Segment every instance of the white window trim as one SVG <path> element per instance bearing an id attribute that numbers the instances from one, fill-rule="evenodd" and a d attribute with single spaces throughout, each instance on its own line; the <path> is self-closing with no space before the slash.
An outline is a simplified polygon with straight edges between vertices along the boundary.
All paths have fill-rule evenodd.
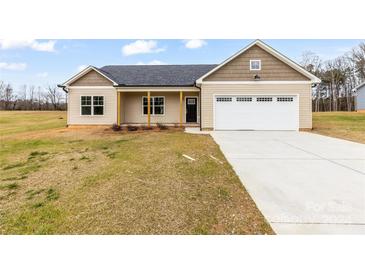
<path id="1" fill-rule="evenodd" d="M 161 116 L 165 116 L 166 112 L 166 101 L 165 96 L 150 96 L 151 99 L 156 97 L 159 98 L 157 97 L 162 97 L 164 99 L 164 103 L 163 105 L 164 109 L 164 113 L 162 114 L 156 114 L 150 113 L 151 116 L 157 116 L 157 117 Z M 143 99 L 146 98 L 148 98 L 148 96 L 142 96 L 141 105 L 142 116 L 146 117 L 147 115 L 148 117 L 148 114 L 144 114 L 143 111 L 143 107 L 144 107 L 143 103 Z M 151 101 L 152 110 L 154 113 L 154 107 L 152 103 L 152 99 Z"/>
<path id="2" fill-rule="evenodd" d="M 80 116 L 83 117 L 103 117 L 105 114 L 105 96 L 103 95 L 80 95 L 80 101 L 79 99 L 80 105 Z M 92 114 L 94 113 L 93 97 L 103 97 L 103 114 L 101 115 L 96 115 Z M 82 112 L 82 103 L 81 98 L 83 97 L 87 97 L 87 96 L 91 97 L 91 114 L 89 115 L 83 115 Z M 102 105 L 98 105 L 96 106 L 100 106 Z M 88 104 L 87 106 L 89 106 Z"/>
<path id="3" fill-rule="evenodd" d="M 257 59 L 252 59 L 254 60 L 250 60 L 250 71 L 260 71 L 261 69 L 261 60 Z M 259 68 L 257 69 L 252 68 L 252 63 L 254 62 L 259 62 Z"/>

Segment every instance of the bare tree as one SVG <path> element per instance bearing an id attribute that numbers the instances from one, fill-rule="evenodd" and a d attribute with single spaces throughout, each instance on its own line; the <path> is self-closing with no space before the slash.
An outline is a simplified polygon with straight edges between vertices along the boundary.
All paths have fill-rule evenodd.
<path id="1" fill-rule="evenodd" d="M 37 90 L 38 104 L 38 110 L 42 110 L 41 106 L 42 104 L 42 90 L 40 86 L 39 85 Z"/>
<path id="2" fill-rule="evenodd" d="M 57 86 L 48 86 L 47 91 L 46 97 L 52 105 L 55 110 L 59 110 L 60 103 L 62 99 L 62 94 Z"/>
<path id="3" fill-rule="evenodd" d="M 322 64 L 322 62 L 318 55 L 310 51 L 307 51 L 303 53 L 301 58 L 300 63 L 306 70 L 317 76 L 320 76 L 321 72 Z M 314 111 L 319 111 L 320 105 L 320 101 L 323 95 L 322 94 L 323 90 L 320 85 L 314 85 L 312 88 L 312 99 L 314 102 Z"/>
<path id="4" fill-rule="evenodd" d="M 322 61 L 319 56 L 314 53 L 310 51 L 305 51 L 302 55 L 301 57 L 300 64 L 308 71 L 313 74 L 318 74 L 320 70 L 322 65 Z"/>
<path id="5" fill-rule="evenodd" d="M 364 81 L 365 79 L 365 43 L 363 42 L 356 48 L 352 50 L 352 60 L 355 64 L 356 70 L 356 74 L 357 72 L 360 81 Z"/>
<path id="6" fill-rule="evenodd" d="M 29 90 L 29 99 L 30 109 L 33 110 L 34 110 L 34 100 L 35 86 L 31 85 L 28 90 Z"/>
<path id="7" fill-rule="evenodd" d="M 3 82 L 1 90 L 1 99 L 4 103 L 4 109 L 6 110 L 15 109 L 17 102 L 17 97 L 14 93 L 13 89 L 10 84 L 4 84 Z"/>

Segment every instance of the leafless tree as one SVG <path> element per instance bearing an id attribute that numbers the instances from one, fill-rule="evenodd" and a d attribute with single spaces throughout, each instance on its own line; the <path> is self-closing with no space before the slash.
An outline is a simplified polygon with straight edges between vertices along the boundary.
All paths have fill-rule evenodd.
<path id="1" fill-rule="evenodd" d="M 17 97 L 14 93 L 13 89 L 10 84 L 6 84 L 2 82 L 0 90 L 1 90 L 1 101 L 3 101 L 5 111 L 6 110 L 15 109 L 17 102 Z"/>
<path id="2" fill-rule="evenodd" d="M 47 88 L 47 92 L 46 97 L 52 105 L 55 110 L 59 110 L 60 103 L 62 99 L 62 94 L 57 86 L 48 86 Z"/>
<path id="3" fill-rule="evenodd" d="M 363 42 L 364 43 L 360 43 L 360 45 L 352 50 L 352 61 L 354 62 L 356 70 L 356 72 L 358 75 L 360 82 L 365 81 L 365 43 Z"/>
<path id="4" fill-rule="evenodd" d="M 38 110 L 42 110 L 41 106 L 42 104 L 42 89 L 39 85 L 37 90 L 38 104 Z"/>
<path id="5" fill-rule="evenodd" d="M 35 86 L 31 85 L 30 87 L 29 85 L 28 92 L 29 104 L 29 108 L 32 110 L 34 110 L 34 100 Z"/>

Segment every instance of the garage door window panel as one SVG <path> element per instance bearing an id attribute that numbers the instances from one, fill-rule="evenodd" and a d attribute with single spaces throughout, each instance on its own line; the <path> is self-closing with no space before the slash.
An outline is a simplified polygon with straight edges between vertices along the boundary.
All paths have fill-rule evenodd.
<path id="1" fill-rule="evenodd" d="M 218 102 L 232 102 L 232 97 L 219 97 L 215 100 Z"/>
<path id="2" fill-rule="evenodd" d="M 237 97 L 236 100 L 238 102 L 252 102 L 252 97 Z"/>
<path id="3" fill-rule="evenodd" d="M 273 100 L 273 98 L 271 97 L 258 97 L 257 100 L 257 102 L 272 102 Z"/>
<path id="4" fill-rule="evenodd" d="M 278 97 L 277 100 L 277 102 L 293 102 L 293 97 Z"/>

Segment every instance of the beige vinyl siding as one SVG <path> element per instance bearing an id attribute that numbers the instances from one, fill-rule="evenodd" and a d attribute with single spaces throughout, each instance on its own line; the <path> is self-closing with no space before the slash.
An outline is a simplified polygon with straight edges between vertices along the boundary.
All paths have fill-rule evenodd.
<path id="1" fill-rule="evenodd" d="M 68 125 L 111 125 L 117 122 L 117 93 L 115 88 L 100 88 L 100 89 L 93 87 L 89 89 L 85 89 L 75 88 L 70 87 L 69 93 L 68 110 Z M 82 116 L 80 112 L 80 99 L 82 95 L 87 96 L 104 96 L 104 116 Z"/>
<path id="2" fill-rule="evenodd" d="M 147 96 L 147 92 L 122 92 L 121 99 L 121 122 L 127 124 L 147 124 L 147 115 L 143 115 L 142 104 L 142 97 Z M 165 111 L 164 115 L 151 115 L 151 124 L 158 123 L 169 124 L 180 123 L 180 96 L 179 92 L 151 92 L 151 96 L 165 96 Z M 196 92 L 183 92 L 183 123 L 185 123 L 185 96 L 197 96 L 200 94 Z M 198 122 L 199 120 L 199 100 L 198 102 Z"/>
<path id="3" fill-rule="evenodd" d="M 259 84 L 203 84 L 201 88 L 201 97 L 202 103 L 201 120 L 202 122 L 201 127 L 204 129 L 213 129 L 213 106 L 214 102 L 213 99 L 214 95 L 254 95 L 279 95 L 283 94 L 288 95 L 299 95 L 299 127 L 302 129 L 308 129 L 312 128 L 311 89 L 311 84 L 263 84 L 262 82 Z"/>
<path id="4" fill-rule="evenodd" d="M 204 81 L 247 81 L 254 80 L 254 75 L 260 75 L 261 80 L 268 81 L 305 81 L 309 79 L 294 69 L 277 58 L 256 45 L 247 50 L 204 79 Z M 250 60 L 261 60 L 261 70 L 250 71 Z"/>
<path id="5" fill-rule="evenodd" d="M 113 83 L 97 72 L 93 70 L 91 70 L 91 71 L 81 77 L 72 83 L 71 86 L 111 86 L 114 84 Z"/>

